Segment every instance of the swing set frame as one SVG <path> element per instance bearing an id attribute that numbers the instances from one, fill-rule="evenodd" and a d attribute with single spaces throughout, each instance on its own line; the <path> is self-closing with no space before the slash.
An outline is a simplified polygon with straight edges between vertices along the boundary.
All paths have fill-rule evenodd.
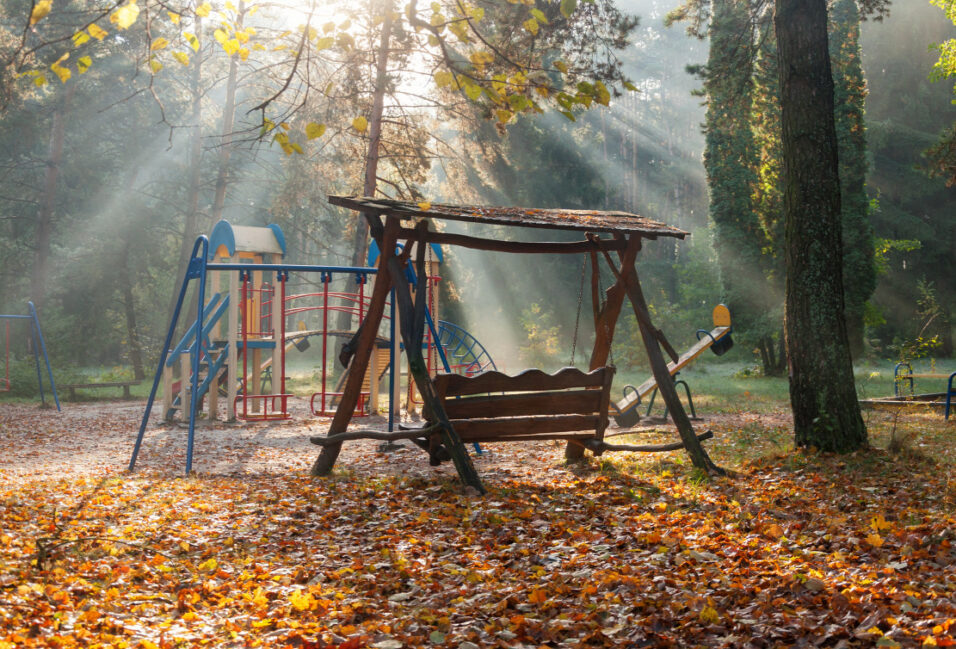
<path id="1" fill-rule="evenodd" d="M 46 401 L 40 359 L 40 354 L 42 354 L 52 394 L 57 410 L 61 409 L 51 367 L 37 313 L 34 303 L 31 300 L 28 304 L 28 314 L 24 315 L 12 314 L 0 314 L 0 321 L 4 321 L 4 376 L 0 378 L 0 392 L 10 391 L 12 387 L 9 374 L 10 368 L 10 331 L 13 321 L 24 320 L 29 321 L 29 332 L 35 364 L 41 404 L 46 405 Z"/>
<path id="2" fill-rule="evenodd" d="M 347 347 L 352 351 L 350 372 L 340 403 L 326 435 L 309 438 L 323 448 L 312 467 L 313 475 L 327 475 L 333 469 L 343 441 L 364 435 L 345 432 L 352 418 L 388 293 L 395 289 L 405 350 L 409 351 L 409 367 L 428 414 L 429 426 L 420 433 L 429 439 L 433 458 L 438 440 L 454 463 L 462 482 L 485 494 L 485 490 L 446 407 L 438 386 L 445 379 L 430 376 L 421 352 L 425 326 L 425 299 L 411 294 L 406 282 L 401 281 L 409 267 L 423 269 L 425 249 L 430 244 L 455 245 L 476 250 L 522 254 L 587 254 L 591 265 L 591 287 L 595 337 L 588 367 L 591 372 L 607 366 L 614 332 L 625 298 L 631 302 L 650 364 L 661 393 L 680 434 L 681 444 L 696 466 L 716 475 L 724 472 L 708 458 L 678 396 L 663 355 L 662 347 L 675 362 L 679 357 L 662 332 L 653 326 L 635 265 L 643 240 L 661 237 L 685 238 L 686 232 L 640 216 L 622 212 L 485 207 L 431 204 L 422 210 L 423 204 L 380 198 L 329 195 L 329 203 L 354 210 L 363 216 L 380 250 L 377 278 L 365 320 Z M 429 226 L 432 221 L 449 220 L 500 226 L 538 228 L 582 233 L 584 240 L 540 242 L 514 241 L 432 231 Z M 570 460 L 580 459 L 587 448 L 598 453 L 607 450 L 630 450 L 604 444 L 601 435 L 603 428 L 598 425 L 594 434 L 584 442 L 568 433 L 565 455 Z M 600 274 L 602 258 L 616 279 L 601 297 Z M 378 439 L 409 437 L 409 432 L 385 433 L 370 431 L 363 436 Z M 418 221 L 412 229 L 401 224 L 407 220 Z M 507 441 L 508 435 L 496 435 L 494 441 Z M 417 250 L 416 259 L 411 259 L 411 250 Z M 400 240 L 405 244 L 395 251 Z"/>

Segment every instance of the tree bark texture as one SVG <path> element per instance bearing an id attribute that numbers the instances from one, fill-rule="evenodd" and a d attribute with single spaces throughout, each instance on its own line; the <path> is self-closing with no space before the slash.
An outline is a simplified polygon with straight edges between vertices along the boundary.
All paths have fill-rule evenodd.
<path id="1" fill-rule="evenodd" d="M 844 312 L 840 189 L 834 111 L 834 89 L 827 43 L 827 9 L 825 0 L 776 0 L 775 27 L 778 42 L 782 119 L 782 146 L 784 162 L 784 203 L 786 218 L 786 262 L 787 266 L 785 332 L 790 361 L 790 392 L 797 445 L 842 452 L 866 446 L 867 437 L 856 394 Z"/>
<path id="2" fill-rule="evenodd" d="M 230 59 L 226 88 L 226 96 L 222 119 L 222 135 L 220 143 L 220 158 L 216 181 L 212 211 L 212 219 L 213 225 L 222 219 L 225 203 L 226 192 L 229 180 L 229 164 L 233 149 L 232 145 L 235 113 L 239 54 L 233 54 Z M 244 30 L 245 1 L 241 0 L 238 5 L 236 31 Z"/>
<path id="3" fill-rule="evenodd" d="M 392 3 L 388 2 L 384 8 L 385 16 L 376 63 L 376 77 L 371 110 L 369 117 L 369 141 L 365 164 L 365 173 L 363 185 L 363 195 L 374 198 L 377 187 L 377 178 L 380 155 L 382 120 L 388 77 L 389 48 L 393 23 L 392 16 Z M 369 219 L 366 214 L 366 218 L 356 219 L 352 250 L 352 266 L 359 267 L 365 266 L 368 249 L 368 239 Z M 343 311 L 336 315 L 336 326 L 339 331 L 347 331 L 351 329 L 351 314 Z M 342 345 L 338 345 L 336 356 L 340 353 Z"/>
<path id="4" fill-rule="evenodd" d="M 76 84 L 69 84 L 62 99 L 56 106 L 53 113 L 50 141 L 50 147 L 45 169 L 43 191 L 37 215 L 34 261 L 31 279 L 31 299 L 39 311 L 42 307 L 48 288 L 52 239 L 56 209 L 57 187 L 63 156 L 67 115 L 70 102 L 76 91 Z"/>
<path id="5" fill-rule="evenodd" d="M 199 197 L 201 184 L 202 132 L 202 98 L 204 91 L 202 85 L 202 54 L 200 50 L 195 57 L 191 66 L 192 72 L 191 80 L 192 110 L 191 118 L 192 128 L 190 135 L 189 182 L 184 220 L 183 238 L 181 242 L 176 279 L 167 310 L 170 321 L 175 310 L 179 288 L 184 280 L 193 245 L 199 229 Z M 187 306 L 185 322 L 190 322 L 196 314 L 196 306 Z M 196 16 L 196 33 L 202 33 L 202 18 Z M 195 303 L 191 300 L 190 305 Z"/>

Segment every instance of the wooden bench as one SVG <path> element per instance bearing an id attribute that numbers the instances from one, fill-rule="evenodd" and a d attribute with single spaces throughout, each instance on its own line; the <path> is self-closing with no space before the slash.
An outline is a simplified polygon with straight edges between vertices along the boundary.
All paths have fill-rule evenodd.
<path id="1" fill-rule="evenodd" d="M 455 374 L 439 374 L 433 380 L 437 394 L 452 426 L 463 443 L 484 443 L 565 439 L 577 443 L 597 455 L 610 451 L 658 452 L 683 448 L 682 442 L 652 445 L 616 445 L 605 442 L 603 437 L 609 422 L 610 390 L 616 368 L 608 366 L 586 373 L 575 368 L 565 368 L 551 375 L 536 369 L 526 371 L 516 376 L 509 376 L 499 372 L 490 372 L 471 377 Z M 327 436 L 317 435 L 309 438 L 314 445 L 327 446 L 357 439 L 411 440 L 428 452 L 433 466 L 451 458 L 442 444 L 441 427 L 434 416 L 425 409 L 426 423 L 424 427 L 390 432 L 367 430 L 349 431 Z M 708 431 L 696 436 L 701 441 L 714 436 Z"/>
<path id="2" fill-rule="evenodd" d="M 610 390 L 615 371 L 615 367 L 602 367 L 587 373 L 575 368 L 565 368 L 551 375 L 536 369 L 526 371 L 516 376 L 509 376 L 499 372 L 490 372 L 471 377 L 455 374 L 438 374 L 434 380 L 436 390 L 450 422 L 463 443 L 488 443 L 508 441 L 567 440 L 602 440 L 608 421 Z M 429 438 L 429 452 L 433 461 L 440 458 L 441 435 L 433 434 Z M 426 428 L 437 423 L 426 411 Z"/>
<path id="3" fill-rule="evenodd" d="M 76 389 L 87 389 L 108 388 L 121 387 L 123 390 L 123 399 L 131 399 L 130 387 L 139 384 L 139 381 L 118 381 L 116 382 L 77 383 L 67 384 L 60 384 L 59 388 L 69 390 L 69 397 L 71 401 L 77 400 Z"/>

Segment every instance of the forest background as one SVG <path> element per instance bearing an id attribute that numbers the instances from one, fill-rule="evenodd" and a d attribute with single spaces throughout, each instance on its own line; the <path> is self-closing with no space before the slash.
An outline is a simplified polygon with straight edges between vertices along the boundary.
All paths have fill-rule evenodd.
<path id="1" fill-rule="evenodd" d="M 183 271 L 182 244 L 223 217 L 237 224 L 279 224 L 287 235 L 291 263 L 349 264 L 353 253 L 355 215 L 327 205 L 326 194 L 360 193 L 369 133 L 359 118 L 367 109 L 367 92 L 329 98 L 320 94 L 288 100 L 289 119 L 260 141 L 259 84 L 277 74 L 267 65 L 229 55 L 224 40 L 205 39 L 194 47 L 192 66 L 158 47 L 145 62 L 132 36 L 106 40 L 113 53 L 79 65 L 65 82 L 55 63 L 45 78 L 4 79 L 0 127 L 0 313 L 22 313 L 29 298 L 38 304 L 55 366 L 62 368 L 115 367 L 114 373 L 147 376 L 169 323 L 169 306 Z M 674 2 L 633 0 L 617 3 L 621 10 L 641 17 L 632 45 L 620 52 L 624 72 L 637 89 L 569 119 L 554 112 L 488 120 L 464 96 L 444 103 L 452 110 L 436 111 L 427 100 L 386 107 L 386 117 L 403 125 L 403 135 L 388 142 L 378 190 L 394 196 L 438 202 L 626 210 L 685 229 L 694 235 L 686 242 L 653 241 L 646 246 L 639 267 L 657 323 L 681 346 L 709 322 L 709 310 L 721 299 L 740 302 L 739 290 L 761 295 L 760 319 L 741 314 L 733 360 L 755 372 L 780 373 L 783 294 L 774 269 L 774 224 L 761 221 L 760 274 L 746 267 L 740 245 L 723 249 L 708 191 L 704 129 L 717 92 L 707 79 L 708 40 L 689 37 L 680 24 L 664 27 Z M 921 1 L 896 4 L 885 22 L 862 22 L 862 83 L 855 91 L 866 100 L 863 223 L 872 227 L 873 293 L 860 299 L 860 336 L 855 358 L 897 359 L 926 353 L 951 358 L 956 291 L 949 266 L 956 243 L 952 188 L 930 174 L 924 154 L 956 120 L 951 85 L 930 79 L 939 53 L 930 47 L 956 35 L 944 12 Z M 588 318 L 574 321 L 583 269 L 578 261 L 499 262 L 456 251 L 443 264 L 443 316 L 473 330 L 507 366 L 565 366 L 574 338 L 590 336 Z M 778 163 L 757 119 L 754 177 L 747 185 L 749 201 L 772 201 L 766 179 Z M 636 323 L 631 316 L 623 321 L 613 361 L 627 369 L 643 366 Z M 435 89 L 406 59 L 400 85 L 407 97 L 422 97 Z M 767 88 L 755 84 L 752 116 L 766 117 Z M 6 21 L 29 14 L 27 7 L 5 2 Z M 364 69 L 329 71 L 358 79 L 372 71 Z M 269 46 L 297 36 L 291 27 Z M 1 48 L 15 40 L 7 30 Z"/>

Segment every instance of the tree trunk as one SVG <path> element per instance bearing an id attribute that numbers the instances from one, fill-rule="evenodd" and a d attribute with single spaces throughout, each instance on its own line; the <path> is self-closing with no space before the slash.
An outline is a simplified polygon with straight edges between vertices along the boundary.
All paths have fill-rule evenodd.
<path id="1" fill-rule="evenodd" d="M 38 310 L 42 308 L 48 288 L 49 274 L 49 264 L 56 206 L 57 186 L 63 155 L 66 116 L 70 102 L 75 94 L 77 83 L 69 84 L 62 98 L 54 108 L 50 138 L 50 146 L 45 170 L 43 192 L 37 215 L 35 247 L 30 293 L 31 299 Z"/>
<path id="2" fill-rule="evenodd" d="M 133 367 L 134 377 L 138 382 L 145 378 L 141 341 L 138 332 L 135 310 L 135 304 L 133 288 L 133 276 L 129 264 L 129 231 L 127 231 L 124 243 L 121 247 L 119 271 L 117 279 L 121 284 L 127 333 L 129 359 Z"/>
<path id="3" fill-rule="evenodd" d="M 203 91 L 201 74 L 202 68 L 201 50 L 194 58 L 194 65 L 192 65 L 192 115 L 191 119 L 192 129 L 190 141 L 189 184 L 187 197 L 183 236 L 176 273 L 176 280 L 167 311 L 171 319 L 175 309 L 179 288 L 184 280 L 190 256 L 195 239 L 198 235 L 198 209 L 201 180 L 202 128 L 202 115 L 201 102 Z M 202 26 L 202 18 L 196 16 L 196 32 L 201 38 Z M 195 306 L 187 307 L 187 322 L 190 314 L 195 314 Z"/>
<path id="4" fill-rule="evenodd" d="M 376 66 L 376 80 L 369 120 L 369 141 L 365 164 L 365 173 L 363 185 L 363 195 L 374 198 L 377 188 L 377 179 L 381 140 L 382 120 L 388 76 L 389 47 L 392 29 L 392 2 L 387 2 L 384 10 L 385 14 Z M 355 226 L 352 250 L 352 266 L 363 267 L 367 265 L 366 260 L 368 249 L 368 218 L 360 218 L 354 220 Z M 340 331 L 351 331 L 351 314 L 343 311 L 336 315 L 336 328 Z M 338 346 L 336 358 L 339 354 L 343 341 Z"/>
<path id="5" fill-rule="evenodd" d="M 220 143 L 220 158 L 212 209 L 212 222 L 216 223 L 223 218 L 223 214 L 228 177 L 228 167 L 232 152 L 232 145 L 235 111 L 238 65 L 238 54 L 233 54 L 230 59 L 229 69 L 227 78 L 225 103 L 223 114 L 222 137 Z M 245 0 L 241 0 L 238 5 L 236 31 L 242 31 L 245 11 Z"/>
<path id="6" fill-rule="evenodd" d="M 832 78 L 828 51 L 826 0 L 776 0 L 775 26 L 778 43 L 782 117 L 782 146 L 784 162 L 784 203 L 786 218 L 786 262 L 787 266 L 785 331 L 790 363 L 790 390 L 796 445 L 843 452 L 866 446 L 867 436 L 856 395 L 845 319 L 842 268 L 841 208 Z"/>

